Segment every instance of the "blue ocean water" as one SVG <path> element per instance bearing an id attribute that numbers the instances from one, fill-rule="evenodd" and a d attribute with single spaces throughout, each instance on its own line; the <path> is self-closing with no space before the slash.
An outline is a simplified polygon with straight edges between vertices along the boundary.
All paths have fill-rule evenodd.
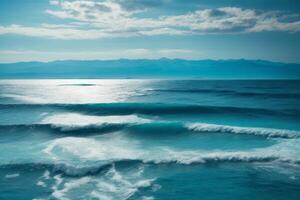
<path id="1" fill-rule="evenodd" d="M 90 199 L 143 200 L 196 199 L 211 200 L 222 199 L 295 200 L 300 198 L 300 81 L 220 81 L 198 80 L 127 80 L 0 80 L 0 199 L 18 200 L 36 199 L 59 199 L 63 200 Z"/>

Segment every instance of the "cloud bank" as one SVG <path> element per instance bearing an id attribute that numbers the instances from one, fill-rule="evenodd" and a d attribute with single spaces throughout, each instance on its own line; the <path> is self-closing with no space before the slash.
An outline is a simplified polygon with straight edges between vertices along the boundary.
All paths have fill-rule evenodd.
<path id="1" fill-rule="evenodd" d="M 155 17 L 143 17 L 151 8 L 170 3 L 171 0 L 108 0 L 97 1 L 95 0 L 77 0 L 73 1 L 61 0 L 50 0 L 51 9 L 45 10 L 45 13 L 51 16 L 62 20 L 62 24 L 49 24 L 45 23 L 35 27 L 31 27 L 14 24 L 6 26 L 0 26 L 0 34 L 14 34 L 27 36 L 70 40 L 79 39 L 79 40 L 118 37 L 152 36 L 159 35 L 193 35 L 216 34 L 231 34 L 273 31 L 288 32 L 292 33 L 300 31 L 300 16 L 296 14 L 277 11 L 265 11 L 250 9 L 244 9 L 236 7 L 224 7 L 212 9 L 200 9 L 177 15 L 163 15 Z"/>

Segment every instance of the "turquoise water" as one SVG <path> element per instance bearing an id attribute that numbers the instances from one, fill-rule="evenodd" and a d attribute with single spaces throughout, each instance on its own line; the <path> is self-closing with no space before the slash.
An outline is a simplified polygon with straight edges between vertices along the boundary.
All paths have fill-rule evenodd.
<path id="1" fill-rule="evenodd" d="M 157 199 L 202 199 L 206 200 L 221 199 L 292 199 L 300 199 L 300 81 L 216 81 L 194 80 L 0 80 L 0 199 L 16 200 L 33 199 L 99 199 L 103 200 L 112 199 L 146 200 Z"/>

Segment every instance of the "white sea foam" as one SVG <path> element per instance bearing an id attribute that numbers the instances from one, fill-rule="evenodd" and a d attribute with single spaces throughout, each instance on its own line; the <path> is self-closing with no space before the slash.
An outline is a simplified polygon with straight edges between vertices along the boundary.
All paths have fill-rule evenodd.
<path id="1" fill-rule="evenodd" d="M 191 123 L 186 125 L 186 127 L 190 130 L 197 132 L 209 132 L 207 133 L 214 132 L 228 133 L 239 134 L 260 135 L 260 136 L 273 137 L 294 138 L 300 137 L 300 132 L 298 131 L 289 130 L 281 129 L 264 128 L 248 127 L 240 127 L 236 126 L 220 125 L 215 124 L 197 123 Z"/>
<path id="2" fill-rule="evenodd" d="M 206 150 L 182 150 L 169 147 L 161 147 L 157 146 L 146 148 L 139 143 L 132 139 L 127 138 L 117 134 L 113 135 L 111 134 L 101 138 L 101 140 L 98 140 L 90 138 L 83 138 L 67 137 L 53 140 L 44 151 L 54 159 L 62 161 L 73 160 L 71 161 L 78 160 L 80 162 L 85 160 L 94 161 L 103 161 L 103 163 L 111 163 L 122 160 L 139 160 L 146 163 L 168 163 L 173 162 L 183 164 L 214 162 L 264 162 L 275 161 L 275 160 L 284 162 L 297 163 L 300 161 L 300 138 L 290 139 L 277 139 L 278 143 L 268 147 L 242 151 Z"/>
<path id="3" fill-rule="evenodd" d="M 143 196 L 141 199 L 142 200 L 154 200 L 154 197 Z"/>
<path id="4" fill-rule="evenodd" d="M 188 164 L 201 161 L 205 162 L 214 161 L 233 161 L 250 162 L 259 161 L 257 162 L 272 161 L 287 162 L 292 164 L 295 163 L 300 163 L 300 138 L 294 139 L 282 139 L 278 140 L 278 143 L 268 147 L 245 151 L 223 151 L 201 152 L 186 152 L 188 153 L 182 152 L 172 152 L 175 158 L 179 163 Z"/>
<path id="5" fill-rule="evenodd" d="M 143 172 L 144 168 L 136 168 L 135 171 L 118 171 L 115 167 L 115 161 L 126 160 L 139 160 L 145 163 L 153 163 L 157 164 L 164 163 L 176 163 L 186 165 L 197 163 L 200 164 L 210 162 L 279 162 L 296 163 L 300 161 L 300 138 L 290 139 L 275 139 L 277 143 L 268 147 L 242 151 L 228 151 L 214 150 L 210 151 L 196 150 L 183 150 L 166 147 L 152 147 L 146 148 L 132 139 L 124 137 L 120 134 L 110 134 L 95 138 L 83 138 L 67 137 L 54 140 L 49 144 L 45 151 L 51 158 L 55 158 L 55 163 L 66 163 L 66 174 L 68 174 L 68 166 L 72 166 L 71 170 L 78 169 L 72 172 L 72 175 L 84 176 L 83 178 L 73 177 L 64 178 L 59 175 L 54 176 L 55 184 L 52 188 L 53 190 L 52 196 L 58 199 L 63 200 L 72 199 L 72 195 L 77 194 L 84 195 L 88 198 L 109 199 L 128 199 L 135 195 L 142 188 L 148 188 L 154 191 L 161 187 L 155 184 L 155 178 L 146 178 Z M 92 161 L 105 161 L 112 164 L 110 169 L 100 176 L 95 175 L 91 176 L 88 170 L 89 166 L 93 172 L 95 166 L 88 164 Z M 87 167 L 84 169 L 79 167 L 81 164 Z M 78 161 L 73 163 L 74 159 Z M 101 162 L 98 166 L 101 167 Z"/>
<path id="6" fill-rule="evenodd" d="M 50 177 L 50 172 L 47 170 L 46 170 L 43 175 L 42 178 L 48 180 Z"/>
<path id="7" fill-rule="evenodd" d="M 158 164 L 163 163 L 176 163 L 186 165 L 195 163 L 218 162 L 271 162 L 269 161 L 288 162 L 292 163 L 299 161 L 299 139 L 281 139 L 279 143 L 269 147 L 256 149 L 247 151 L 222 151 L 218 150 L 212 151 L 205 151 L 195 150 L 185 151 L 176 149 L 164 148 L 143 149 L 136 147 L 132 149 L 130 145 L 121 147 L 131 152 L 129 155 L 124 155 L 114 159 L 115 155 L 109 158 L 111 162 L 122 159 L 136 159 L 146 163 L 154 163 Z M 135 176 L 139 173 L 131 173 L 131 179 L 117 171 L 114 166 L 103 176 L 91 178 L 89 182 L 83 184 L 92 184 L 98 187 L 91 189 L 90 193 L 91 197 L 101 197 L 104 199 L 127 199 L 134 195 L 141 188 L 154 187 L 155 179 L 151 179 L 141 178 L 141 176 Z M 63 200 L 67 196 L 69 191 L 76 187 L 77 183 L 63 184 L 59 184 L 64 187 L 56 191 L 53 195 Z M 88 152 L 78 150 L 75 154 L 80 159 L 94 159 L 95 161 L 106 159 L 108 158 L 102 154 L 95 154 L 92 156 L 80 155 Z M 96 147 L 97 141 L 89 140 L 84 139 L 86 145 L 92 148 Z M 119 144 L 117 142 L 115 146 L 110 144 L 112 152 L 117 152 L 113 149 Z M 69 151 L 68 146 L 65 142 L 62 147 L 66 147 L 66 151 Z M 75 146 L 71 148 L 76 148 L 76 140 L 71 139 L 75 145 Z M 98 146 L 105 145 L 100 142 Z M 84 149 L 82 147 L 78 149 Z M 59 177 L 56 179 L 60 180 Z"/>
<path id="8" fill-rule="evenodd" d="M 273 161 L 293 163 L 300 163 L 300 138 L 294 139 L 282 139 L 278 140 L 278 143 L 268 147 L 244 151 L 223 151 L 219 150 L 205 151 L 200 150 L 186 151 L 182 151 L 168 148 L 162 149 L 157 154 L 153 153 L 149 156 L 145 156 L 142 160 L 145 162 L 163 163 L 167 163 L 172 162 L 183 164 L 201 163 L 212 162 L 268 162 Z M 157 156 L 150 156 L 155 155 Z"/>
<path id="9" fill-rule="evenodd" d="M 47 187 L 46 183 L 40 180 L 36 183 L 38 185 L 36 186 Z"/>
<path id="10" fill-rule="evenodd" d="M 6 177 L 4 178 L 9 179 L 15 178 L 21 175 L 18 173 L 14 173 L 16 174 L 8 174 L 4 176 Z"/>
<path id="11" fill-rule="evenodd" d="M 62 182 L 63 182 L 63 177 L 62 179 L 61 175 L 56 175 L 52 178 L 55 180 L 55 184 L 54 187 L 59 187 Z"/>
<path id="12" fill-rule="evenodd" d="M 114 164 L 113 166 L 103 177 L 105 181 L 99 181 L 97 187 L 98 185 L 98 192 L 101 192 L 106 194 L 107 195 L 112 195 L 113 199 L 127 199 L 134 195 L 140 188 L 143 188 L 152 187 L 153 183 L 155 180 L 155 178 L 150 179 L 146 179 L 141 176 L 136 177 L 131 175 L 133 174 L 127 175 L 122 174 L 115 169 Z M 103 186 L 103 182 L 109 183 L 109 187 L 105 186 L 105 183 Z"/>
<path id="13" fill-rule="evenodd" d="M 101 139 L 103 140 L 98 140 L 91 138 L 67 137 L 56 139 L 50 142 L 44 150 L 44 152 L 51 156 L 52 159 L 59 160 L 66 159 L 77 158 L 85 160 L 95 160 L 106 161 L 115 160 L 132 159 L 139 155 L 139 150 L 135 148 L 137 144 L 133 141 L 130 141 L 119 135 L 115 134 L 111 134 L 108 136 L 103 136 Z"/>
<path id="14" fill-rule="evenodd" d="M 74 113 L 69 113 L 65 114 L 58 114 L 54 115 L 44 118 L 41 122 L 41 124 L 50 124 L 54 127 L 58 127 L 62 129 L 63 130 L 75 130 L 79 128 L 88 127 L 93 127 L 102 126 L 108 124 L 138 124 L 147 123 L 151 122 L 151 120 L 139 117 L 135 115 L 115 116 L 93 116 Z"/>
<path id="15" fill-rule="evenodd" d="M 113 165 L 106 173 L 100 176 L 87 176 L 80 178 L 67 178 L 58 184 L 57 181 L 52 188 L 52 197 L 60 200 L 64 200 L 73 199 L 75 194 L 77 194 L 76 198 L 92 198 L 108 200 L 113 199 L 118 199 L 123 200 L 128 199 L 134 195 L 140 188 L 145 188 L 152 187 L 153 183 L 156 179 L 146 179 L 141 176 L 137 177 L 134 177 L 129 174 L 123 174 L 117 171 Z"/>
<path id="16" fill-rule="evenodd" d="M 153 162 L 157 164 L 162 163 L 173 163 L 171 162 L 187 165 L 195 163 L 218 162 L 256 162 L 261 161 L 259 162 L 279 160 L 280 156 L 272 153 L 270 154 L 264 154 L 258 151 L 256 152 L 242 152 L 244 151 L 236 152 L 232 152 L 216 151 L 212 152 L 194 151 L 180 151 L 168 150 L 165 154 L 164 156 L 149 158 L 144 159 L 144 162 Z"/>
<path id="17" fill-rule="evenodd" d="M 56 139 L 50 142 L 44 151 L 52 158 L 56 160 L 66 162 L 66 165 L 62 169 L 66 174 L 77 175 L 83 175 L 91 172 L 93 173 L 103 165 L 123 160 L 139 160 L 145 163 L 154 163 L 158 164 L 163 163 L 175 163 L 187 165 L 195 163 L 220 162 L 272 162 L 270 161 L 286 162 L 291 164 L 296 163 L 300 163 L 300 142 L 299 138 L 289 139 L 276 139 L 277 143 L 271 146 L 262 148 L 240 151 L 231 151 L 213 150 L 209 151 L 197 150 L 186 150 L 174 149 L 170 147 L 163 147 L 155 146 L 146 148 L 132 138 L 130 138 L 118 133 L 113 133 L 115 134 L 103 135 L 99 139 L 91 138 L 68 137 Z M 79 164 L 74 167 L 74 165 L 68 161 L 75 161 L 79 163 L 87 161 L 103 161 L 95 165 L 88 165 L 81 168 Z M 106 191 L 114 191 L 114 185 L 102 185 L 101 187 L 106 188 Z M 116 173 L 111 179 L 122 180 Z M 137 171 L 137 176 L 143 172 L 143 169 Z M 122 183 L 126 186 L 126 181 Z"/>
<path id="18" fill-rule="evenodd" d="M 92 138 L 85 138 L 67 137 L 53 140 L 44 151 L 47 154 L 58 163 L 66 163 L 65 168 L 61 168 L 66 174 L 77 175 L 85 175 L 88 179 L 69 180 L 58 175 L 54 176 L 55 184 L 52 188 L 53 190 L 52 197 L 62 200 L 72 199 L 75 189 L 77 192 L 84 189 L 84 196 L 99 199 L 117 199 L 124 200 L 129 198 L 135 194 L 140 188 L 145 188 L 152 187 L 152 183 L 156 180 L 153 178 L 148 179 L 143 177 L 143 168 L 139 167 L 135 170 L 127 174 L 122 174 L 121 172 L 117 171 L 114 165 L 103 175 L 99 176 L 87 176 L 89 172 L 94 170 L 95 165 L 88 165 L 89 161 L 105 161 L 112 162 L 125 159 L 135 159 L 144 157 L 138 152 L 140 151 L 139 144 L 132 140 L 128 140 L 120 134 L 111 134 L 107 135 L 102 135 L 99 140 Z M 72 161 L 78 160 L 77 164 Z M 79 166 L 81 165 L 85 166 L 85 168 Z"/>
<path id="19" fill-rule="evenodd" d="M 48 180 L 52 177 L 50 177 L 50 173 L 47 169 L 39 179 L 36 184 L 38 186 L 43 187 L 47 187 L 47 185 L 45 181 L 43 180 Z M 56 183 L 60 184 L 62 181 L 62 179 L 61 178 L 57 176 L 56 179 Z"/>
<path id="20" fill-rule="evenodd" d="M 68 182 L 64 183 L 62 189 L 58 189 L 58 187 L 53 187 L 53 189 L 52 196 L 57 199 L 62 200 L 66 200 L 70 199 L 67 195 L 67 193 L 71 190 L 81 187 L 81 186 L 86 184 L 90 182 L 91 178 L 89 177 L 81 177 L 83 178 L 75 179 L 74 179 Z"/>
<path id="21" fill-rule="evenodd" d="M 104 200 L 112 200 L 112 198 L 111 197 L 96 191 L 92 191 L 90 194 L 90 195 L 93 199 Z"/>

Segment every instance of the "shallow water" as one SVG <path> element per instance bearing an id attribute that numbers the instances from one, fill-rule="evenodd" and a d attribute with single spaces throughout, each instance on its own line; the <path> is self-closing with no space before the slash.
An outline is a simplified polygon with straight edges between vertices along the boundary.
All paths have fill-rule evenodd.
<path id="1" fill-rule="evenodd" d="M 300 81 L 215 81 L 193 80 L 0 80 L 0 199 L 104 199 L 226 199 L 300 199 Z"/>

